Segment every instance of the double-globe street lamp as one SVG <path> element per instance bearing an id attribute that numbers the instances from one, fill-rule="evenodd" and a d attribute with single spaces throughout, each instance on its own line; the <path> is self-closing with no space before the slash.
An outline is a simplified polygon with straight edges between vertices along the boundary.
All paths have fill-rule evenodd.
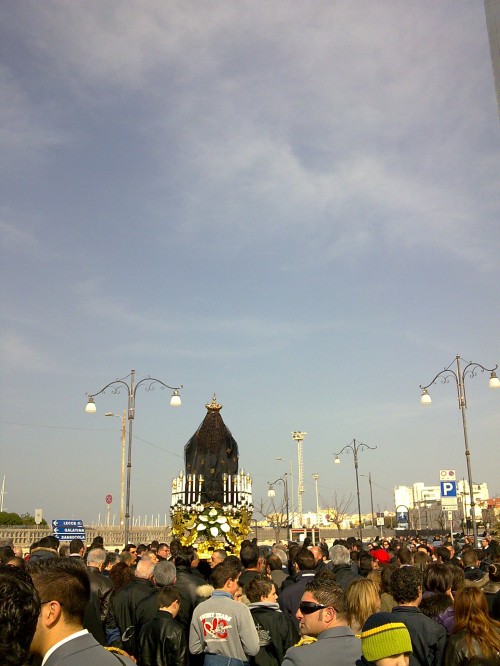
<path id="1" fill-rule="evenodd" d="M 288 474 L 286 472 L 284 475 L 271 483 L 268 483 L 269 487 L 268 492 L 268 497 L 273 498 L 275 497 L 275 493 L 274 486 L 278 483 L 282 483 L 284 488 L 284 498 L 286 510 L 287 537 L 287 540 L 291 542 L 290 526 L 289 505 L 288 482 L 287 478 Z"/>
<path id="2" fill-rule="evenodd" d="M 372 447 L 361 442 L 357 442 L 354 438 L 353 441 L 345 446 L 337 453 L 335 453 L 335 464 L 340 464 L 340 460 L 339 456 L 346 451 L 346 452 L 351 451 L 354 457 L 354 462 L 356 481 L 357 494 L 358 512 L 358 528 L 360 541 L 362 538 L 362 523 L 360 501 L 359 476 L 358 475 L 358 452 L 369 449 L 374 451 L 377 447 Z"/>
<path id="3" fill-rule="evenodd" d="M 437 379 L 441 377 L 441 383 L 445 384 L 449 383 L 451 378 L 455 380 L 457 391 L 459 408 L 461 409 L 465 446 L 465 451 L 469 488 L 471 516 L 474 542 L 474 547 L 478 546 L 478 539 L 473 488 L 473 484 L 466 417 L 466 413 L 467 401 L 465 389 L 465 381 L 467 377 L 473 377 L 477 375 L 477 371 L 485 372 L 490 372 L 489 388 L 500 388 L 500 381 L 496 374 L 497 364 L 491 370 L 476 362 L 468 362 L 462 371 L 461 366 L 461 358 L 458 354 L 451 364 L 436 375 L 430 383 L 424 386 L 420 385 L 422 393 L 421 398 L 421 404 L 426 405 L 430 405 L 432 401 L 427 389 L 436 382 Z M 456 371 L 450 368 L 456 363 Z"/>
<path id="4" fill-rule="evenodd" d="M 173 391 L 169 405 L 176 407 L 181 405 L 181 400 L 178 392 L 184 387 L 172 387 L 160 380 L 149 376 L 141 380 L 135 384 L 135 370 L 132 369 L 130 375 L 130 384 L 125 381 L 128 377 L 121 379 L 117 379 L 109 383 L 96 393 L 90 394 L 86 394 L 88 399 L 85 411 L 88 413 L 96 413 L 96 407 L 94 398 L 104 392 L 111 387 L 112 394 L 119 394 L 121 386 L 125 388 L 128 394 L 128 409 L 127 409 L 129 425 L 128 432 L 128 453 L 127 472 L 124 535 L 125 546 L 129 541 L 130 502 L 131 461 L 133 434 L 133 420 L 135 416 L 135 400 L 136 392 L 139 386 L 146 384 L 145 390 L 150 391 L 154 390 L 156 384 L 160 385 L 161 390 L 168 389 Z"/>

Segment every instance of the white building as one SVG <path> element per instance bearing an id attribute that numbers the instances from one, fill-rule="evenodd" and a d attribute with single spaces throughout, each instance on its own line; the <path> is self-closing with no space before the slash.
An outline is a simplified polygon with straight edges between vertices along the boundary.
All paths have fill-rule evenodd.
<path id="1" fill-rule="evenodd" d="M 399 486 L 394 489 L 394 494 L 395 508 L 401 507 L 405 507 L 409 509 L 420 508 L 428 503 L 437 502 L 441 501 L 441 493 L 440 486 L 426 486 L 421 482 L 417 482 L 410 486 Z M 468 481 L 464 479 L 457 480 L 458 511 L 467 516 L 470 512 L 470 498 Z M 488 488 L 486 483 L 480 484 L 473 484 L 473 491 L 476 504 L 475 509 L 476 518 L 480 519 L 482 508 L 489 498 Z"/>

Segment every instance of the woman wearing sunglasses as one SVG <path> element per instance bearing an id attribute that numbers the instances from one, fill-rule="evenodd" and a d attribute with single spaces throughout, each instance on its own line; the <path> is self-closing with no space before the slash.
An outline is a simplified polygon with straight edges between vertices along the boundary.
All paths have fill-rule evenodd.
<path id="1" fill-rule="evenodd" d="M 354 666 L 361 655 L 361 642 L 347 625 L 345 595 L 344 591 L 331 580 L 316 577 L 306 585 L 296 616 L 299 622 L 299 630 L 301 635 L 315 637 L 316 641 L 308 644 L 290 648 L 285 655 L 283 666 L 308 666 L 315 664 L 335 663 L 335 666 Z"/>

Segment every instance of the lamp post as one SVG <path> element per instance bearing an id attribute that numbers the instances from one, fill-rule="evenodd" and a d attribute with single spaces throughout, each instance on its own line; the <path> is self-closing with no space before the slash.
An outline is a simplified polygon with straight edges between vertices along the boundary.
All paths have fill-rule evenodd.
<path id="1" fill-rule="evenodd" d="M 96 407 L 94 398 L 112 387 L 111 392 L 119 395 L 121 386 L 127 390 L 128 398 L 128 409 L 127 409 L 129 425 L 128 432 L 128 453 L 127 472 L 126 495 L 125 517 L 124 524 L 124 535 L 125 545 L 127 545 L 129 538 L 130 504 L 131 459 L 133 435 L 133 420 L 135 416 L 135 399 L 137 388 L 144 383 L 148 384 L 144 390 L 149 391 L 154 390 L 154 385 L 159 384 L 162 390 L 166 388 L 172 390 L 173 392 L 169 405 L 176 407 L 181 405 L 181 400 L 178 391 L 184 387 L 173 387 L 169 386 L 162 381 L 148 376 L 135 384 L 135 370 L 132 369 L 130 375 L 130 384 L 124 380 L 129 378 L 117 379 L 109 383 L 100 390 L 92 394 L 86 394 L 88 399 L 87 404 L 85 409 L 86 413 L 96 413 Z"/>
<path id="2" fill-rule="evenodd" d="M 290 510 L 291 516 L 291 525 L 293 528 L 295 512 L 294 495 L 294 485 L 293 462 L 293 457 L 289 459 L 290 468 L 291 490 L 290 495 L 291 501 L 290 506 L 291 512 Z M 275 460 L 288 462 L 288 459 L 281 457 L 276 457 Z"/>
<path id="3" fill-rule="evenodd" d="M 287 539 L 290 543 L 291 539 L 290 528 L 289 504 L 288 483 L 287 478 L 288 474 L 286 472 L 284 475 L 273 482 L 268 484 L 269 486 L 268 493 L 268 497 L 273 498 L 275 497 L 275 493 L 274 486 L 277 483 L 282 483 L 284 488 L 284 497 L 286 510 L 287 532 Z"/>
<path id="4" fill-rule="evenodd" d="M 367 474 L 369 475 L 361 474 L 361 476 L 362 476 L 369 479 L 370 497 L 371 505 L 372 525 L 372 530 L 375 526 L 374 512 L 373 501 L 372 484 L 371 473 Z"/>
<path id="5" fill-rule="evenodd" d="M 303 528 L 303 494 L 305 491 L 303 483 L 303 461 L 302 444 L 307 432 L 297 431 L 292 431 L 292 439 L 297 442 L 298 458 L 298 505 L 299 523 L 299 527 Z"/>
<path id="6" fill-rule="evenodd" d="M 360 501 L 359 479 L 358 472 L 358 452 L 368 449 L 374 450 L 378 447 L 372 447 L 361 442 L 357 442 L 354 438 L 353 441 L 342 448 L 340 452 L 335 453 L 335 464 L 340 464 L 340 460 L 339 456 L 345 451 L 352 451 L 354 458 L 354 462 L 356 481 L 357 494 L 358 512 L 358 531 L 360 540 L 362 540 L 362 525 Z"/>
<path id="7" fill-rule="evenodd" d="M 422 393 L 421 398 L 421 404 L 426 405 L 430 405 L 432 401 L 427 389 L 441 376 L 443 385 L 449 382 L 452 377 L 456 382 L 459 409 L 461 410 L 465 445 L 465 452 L 469 487 L 471 518 L 474 542 L 474 547 L 477 547 L 478 541 L 477 527 L 475 513 L 475 507 L 472 475 L 466 416 L 466 412 L 467 402 L 465 388 L 465 381 L 467 377 L 472 377 L 476 376 L 478 369 L 482 372 L 490 372 L 489 388 L 500 388 L 500 381 L 496 374 L 497 364 L 491 370 L 476 362 L 468 362 L 462 372 L 461 367 L 461 357 L 457 355 L 450 365 L 436 375 L 430 383 L 424 386 L 420 385 Z M 456 363 L 456 371 L 450 368 Z"/>
<path id="8" fill-rule="evenodd" d="M 319 474 L 317 473 L 313 473 L 312 476 L 315 482 L 316 504 L 316 523 L 319 530 L 320 524 L 319 509 L 319 505 L 318 486 Z"/>
<path id="9" fill-rule="evenodd" d="M 104 413 L 106 417 L 114 417 L 122 419 L 121 438 L 122 449 L 121 458 L 121 482 L 120 505 L 120 526 L 124 527 L 124 500 L 125 492 L 124 494 L 125 482 L 125 455 L 126 433 L 126 419 L 127 411 L 124 409 L 121 417 L 113 412 Z"/>

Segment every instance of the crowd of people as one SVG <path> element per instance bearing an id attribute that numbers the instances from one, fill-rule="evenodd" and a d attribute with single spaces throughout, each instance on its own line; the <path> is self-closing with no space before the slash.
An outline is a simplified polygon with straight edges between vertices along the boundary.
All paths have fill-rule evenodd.
<path id="1" fill-rule="evenodd" d="M 491 535 L 485 535 L 480 549 L 466 539 L 458 545 L 450 536 L 429 543 L 416 537 L 376 540 L 367 544 L 353 538 L 335 541 L 329 548 L 326 543 L 278 543 L 271 547 L 244 540 L 237 556 L 222 549 L 213 551 L 210 560 L 199 560 L 196 549 L 178 542 L 128 545 L 121 551 L 107 551 L 100 536 L 88 548 L 79 538 L 62 546 L 54 536 L 46 536 L 32 546 L 27 556 L 10 546 L 0 546 L 0 664 L 15 666 L 99 666 L 136 663 L 140 666 L 292 666 L 328 664 L 339 666 L 491 666 L 500 664 L 500 546 Z"/>

